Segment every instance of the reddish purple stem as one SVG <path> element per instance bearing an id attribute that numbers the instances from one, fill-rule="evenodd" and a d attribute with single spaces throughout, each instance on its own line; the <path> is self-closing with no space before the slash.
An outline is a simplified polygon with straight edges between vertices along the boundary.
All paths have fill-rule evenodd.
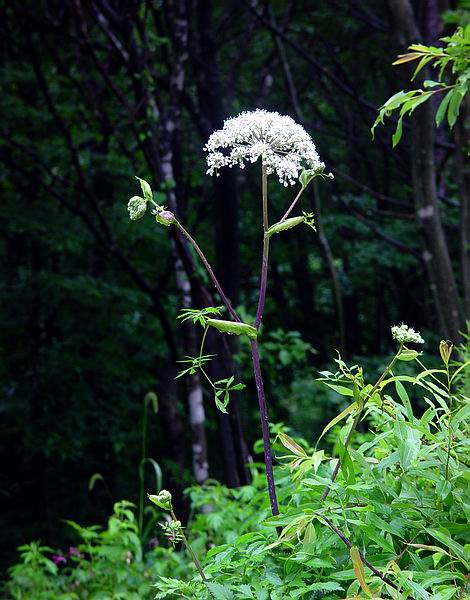
<path id="1" fill-rule="evenodd" d="M 266 400 L 264 390 L 260 364 L 260 360 L 257 341 L 251 339 L 251 348 L 254 372 L 256 386 L 259 404 L 260 415 L 263 439 L 265 463 L 266 472 L 271 509 L 273 516 L 278 515 L 279 511 L 278 507 L 273 470 L 273 462 L 269 431 L 269 425 Z"/>

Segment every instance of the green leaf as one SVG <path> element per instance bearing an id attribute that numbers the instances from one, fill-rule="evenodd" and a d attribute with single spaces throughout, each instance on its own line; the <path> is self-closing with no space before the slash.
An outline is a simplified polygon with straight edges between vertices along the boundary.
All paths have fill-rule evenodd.
<path id="1" fill-rule="evenodd" d="M 88 488 L 89 491 L 91 492 L 94 488 L 97 481 L 104 481 L 104 480 L 103 476 L 99 473 L 94 473 L 91 477 L 89 481 Z"/>
<path id="2" fill-rule="evenodd" d="M 344 396 L 349 396 L 353 397 L 354 393 L 352 389 L 347 387 L 328 383 L 329 382 L 325 382 L 325 386 L 326 385 L 338 393 Z"/>
<path id="3" fill-rule="evenodd" d="M 420 61 L 413 74 L 411 81 L 415 81 L 414 80 L 418 74 L 426 65 L 428 63 L 433 59 L 433 56 L 423 56 Z"/>
<path id="4" fill-rule="evenodd" d="M 398 120 L 396 129 L 393 135 L 392 136 L 392 147 L 396 147 L 396 146 L 399 142 L 401 140 L 402 134 L 403 122 L 403 118 L 401 115 Z"/>
<path id="5" fill-rule="evenodd" d="M 269 237 L 275 234 L 292 228 L 300 224 L 305 222 L 305 218 L 302 216 L 297 217 L 289 218 L 281 222 L 279 222 L 273 225 L 268 229 L 267 234 Z"/>
<path id="6" fill-rule="evenodd" d="M 350 455 L 347 448 L 340 442 L 340 465 L 341 471 L 346 481 L 346 485 L 354 485 L 356 482 L 355 472 L 354 468 L 354 464 Z"/>
<path id="7" fill-rule="evenodd" d="M 257 339 L 257 329 L 250 325 L 243 323 L 233 321 L 229 321 L 217 319 L 207 319 L 207 325 L 213 327 L 219 331 L 223 333 L 239 335 L 244 335 L 251 339 Z"/>
<path id="8" fill-rule="evenodd" d="M 414 417 L 413 412 L 409 398 L 409 397 L 403 385 L 400 381 L 395 381 L 395 386 L 398 394 L 406 410 L 408 419 L 412 424 L 414 421 Z"/>
<path id="9" fill-rule="evenodd" d="M 225 414 L 228 414 L 228 411 L 226 409 L 227 406 L 230 398 L 226 398 L 226 394 L 224 394 L 224 396 L 223 400 L 219 399 L 224 392 L 224 390 L 217 390 L 214 397 L 215 403 L 219 411 Z"/>
<path id="10" fill-rule="evenodd" d="M 399 360 L 404 361 L 410 361 L 415 360 L 419 355 L 420 357 L 421 353 L 411 349 L 404 348 L 400 353 L 398 357 Z"/>
<path id="11" fill-rule="evenodd" d="M 452 91 L 452 95 L 449 102 L 449 106 L 447 115 L 448 117 L 448 123 L 451 129 L 453 127 L 458 117 L 460 109 L 460 105 L 465 95 L 460 88 L 456 88 Z"/>
<path id="12" fill-rule="evenodd" d="M 450 90 L 444 97 L 440 104 L 435 116 L 436 126 L 440 126 L 445 116 L 446 111 L 450 100 L 452 95 L 453 90 Z"/>
<path id="13" fill-rule="evenodd" d="M 407 469 L 417 455 L 421 447 L 420 433 L 412 428 L 404 421 L 396 421 L 394 429 L 398 447 L 398 451 L 400 463 L 403 469 Z"/>
<path id="14" fill-rule="evenodd" d="M 444 84 L 440 82 L 438 82 L 431 80 L 425 80 L 423 83 L 424 87 L 427 88 L 442 87 Z"/>
<path id="15" fill-rule="evenodd" d="M 144 198 L 146 201 L 153 200 L 153 196 L 151 188 L 147 181 L 136 176 L 136 178 L 139 182 L 141 186 L 142 191 Z"/>
<path id="16" fill-rule="evenodd" d="M 144 399 L 144 403 L 147 408 L 150 404 L 151 405 L 154 413 L 157 414 L 158 412 L 158 397 L 156 393 L 154 392 L 148 392 L 145 397 Z"/>
<path id="17" fill-rule="evenodd" d="M 455 413 L 451 419 L 452 426 L 457 428 L 461 421 L 465 420 L 470 419 L 470 402 L 467 402 L 464 406 Z"/>
<path id="18" fill-rule="evenodd" d="M 141 481 L 144 482 L 144 468 L 146 463 L 149 463 L 153 468 L 155 476 L 155 491 L 158 492 L 162 489 L 162 472 L 160 467 L 158 463 L 154 459 L 150 458 L 145 458 L 140 462 L 139 469 L 139 476 Z"/>
<path id="19" fill-rule="evenodd" d="M 433 537 L 448 547 L 459 558 L 467 565 L 464 547 L 459 543 L 450 537 L 450 535 L 441 529 L 429 528 L 425 530 Z"/>
<path id="20" fill-rule="evenodd" d="M 290 437 L 284 433 L 280 432 L 278 435 L 279 439 L 285 448 L 289 450 L 294 454 L 299 457 L 303 458 L 307 458 L 307 454 L 301 446 Z"/>
<path id="21" fill-rule="evenodd" d="M 229 587 L 219 584 L 219 583 L 207 581 L 206 584 L 208 588 L 217 600 L 234 600 L 234 596 Z"/>
<path id="22" fill-rule="evenodd" d="M 350 405 L 339 414 L 326 425 L 321 434 L 318 441 L 322 438 L 325 434 L 329 430 L 346 416 L 352 412 L 357 408 L 357 404 L 354 402 Z"/>
<path id="23" fill-rule="evenodd" d="M 350 550 L 350 557 L 353 564 L 354 571 L 357 579 L 363 591 L 370 596 L 373 595 L 369 587 L 366 582 L 363 564 L 360 555 L 359 551 L 357 547 L 353 546 Z"/>
<path id="24" fill-rule="evenodd" d="M 303 542 L 304 546 L 315 542 L 317 536 L 316 535 L 316 531 L 314 526 L 312 522 L 310 522 L 307 526 L 305 530 L 305 532 Z"/>

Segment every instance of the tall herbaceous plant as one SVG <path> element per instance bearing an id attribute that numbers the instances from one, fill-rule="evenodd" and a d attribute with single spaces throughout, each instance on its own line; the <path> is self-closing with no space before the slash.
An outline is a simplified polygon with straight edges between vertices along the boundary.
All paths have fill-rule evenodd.
<path id="1" fill-rule="evenodd" d="M 254 377 L 256 386 L 264 447 L 264 454 L 269 497 L 273 516 L 279 513 L 273 472 L 272 455 L 269 434 L 267 401 L 264 390 L 258 345 L 258 338 L 264 311 L 267 286 L 270 242 L 273 235 L 303 224 L 314 228 L 313 214 L 304 212 L 296 216 L 292 216 L 304 191 L 312 180 L 318 176 L 332 178 L 332 174 L 325 174 L 325 168 L 308 133 L 290 117 L 258 109 L 250 112 L 245 112 L 224 122 L 223 128 L 212 133 L 204 149 L 207 154 L 208 174 L 218 176 L 221 168 L 228 167 L 237 167 L 244 169 L 247 164 L 259 162 L 261 174 L 261 207 L 262 253 L 257 311 L 254 323 L 243 323 L 223 290 L 202 249 L 173 213 L 155 202 L 150 184 L 139 178 L 143 195 L 131 198 L 128 205 L 130 219 L 137 220 L 144 216 L 150 204 L 150 212 L 159 224 L 176 227 L 181 235 L 193 246 L 216 288 L 230 316 L 229 320 L 220 319 L 222 307 L 207 307 L 203 309 L 183 309 L 178 318 L 182 321 L 191 320 L 203 329 L 199 354 L 184 360 L 185 367 L 177 376 L 200 371 L 213 389 L 215 402 L 218 409 L 225 413 L 231 392 L 244 388 L 244 383 L 235 383 L 233 376 L 213 382 L 204 368 L 212 356 L 204 353 L 204 343 L 210 326 L 223 334 L 234 334 L 247 337 L 250 343 Z M 281 218 L 270 225 L 268 193 L 268 176 L 285 186 L 300 186 Z"/>

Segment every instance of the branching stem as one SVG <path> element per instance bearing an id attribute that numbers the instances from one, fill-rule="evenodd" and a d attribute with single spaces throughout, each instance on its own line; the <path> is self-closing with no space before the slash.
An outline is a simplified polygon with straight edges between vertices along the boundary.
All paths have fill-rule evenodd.
<path id="1" fill-rule="evenodd" d="M 351 441 L 353 435 L 361 418 L 363 412 L 368 400 L 375 394 L 383 380 L 394 367 L 403 348 L 403 344 L 400 344 L 399 350 L 379 378 L 364 401 L 361 407 L 358 407 L 358 410 L 344 444 L 345 449 L 347 449 Z M 341 465 L 341 460 L 339 457 L 333 471 L 331 478 L 331 483 L 335 481 Z M 325 500 L 328 496 L 331 490 L 331 485 L 330 483 L 322 493 L 321 499 Z"/>

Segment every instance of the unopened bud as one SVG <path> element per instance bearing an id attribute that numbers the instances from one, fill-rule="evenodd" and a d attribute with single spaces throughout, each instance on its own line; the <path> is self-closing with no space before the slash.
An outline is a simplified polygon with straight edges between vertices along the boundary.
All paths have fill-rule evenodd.
<path id="1" fill-rule="evenodd" d="M 177 221 L 172 211 L 164 210 L 157 213 L 156 217 L 156 221 L 161 224 L 167 226 L 169 226 Z"/>
<path id="2" fill-rule="evenodd" d="M 449 341 L 441 340 L 440 343 L 439 348 L 441 357 L 443 361 L 446 365 L 448 365 L 453 348 L 453 344 Z"/>
<path id="3" fill-rule="evenodd" d="M 143 217 L 145 214 L 147 206 L 147 202 L 143 197 L 135 196 L 130 199 L 128 203 L 128 207 L 129 215 L 131 220 L 137 220 Z"/>
<path id="4" fill-rule="evenodd" d="M 159 507 L 165 510 L 171 510 L 172 502 L 172 497 L 171 493 L 167 490 L 162 490 L 159 494 L 155 495 L 148 495 L 149 500 L 155 504 Z"/>
<path id="5" fill-rule="evenodd" d="M 305 222 L 305 219 L 302 215 L 297 217 L 293 217 L 277 223 L 268 228 L 267 234 L 270 236 L 276 233 L 290 229 L 300 224 Z"/>

